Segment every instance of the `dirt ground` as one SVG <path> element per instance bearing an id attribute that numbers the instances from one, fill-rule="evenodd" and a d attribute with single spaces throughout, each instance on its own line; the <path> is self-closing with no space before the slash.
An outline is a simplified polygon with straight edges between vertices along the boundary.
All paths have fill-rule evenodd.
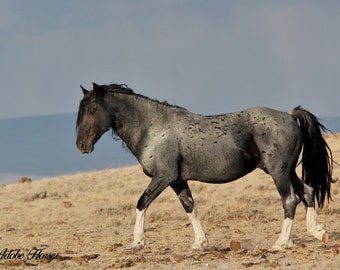
<path id="1" fill-rule="evenodd" d="M 9 269 L 113 269 L 118 268 L 141 269 L 327 269 L 340 269 L 340 181 L 333 185 L 333 201 L 318 212 L 320 222 L 325 224 L 328 231 L 330 240 L 328 246 L 317 240 L 306 232 L 305 209 L 301 203 L 297 209 L 292 235 L 295 247 L 282 251 L 271 251 L 270 247 L 276 241 L 281 230 L 283 211 L 278 193 L 270 177 L 258 170 L 232 183 L 221 185 L 212 185 L 196 182 L 189 182 L 196 202 L 198 213 L 209 240 L 209 245 L 206 251 L 195 251 L 190 248 L 194 237 L 193 230 L 186 214 L 173 191 L 168 189 L 155 200 L 148 210 L 145 223 L 146 233 L 146 247 L 137 254 L 132 254 L 131 248 L 136 202 L 149 182 L 139 166 L 65 176 L 19 184 L 0 185 L 0 244 L 0 268 Z M 340 163 L 340 134 L 336 137 L 327 135 L 327 140 L 332 150 L 336 162 Z M 340 165 L 334 165 L 334 177 L 340 179 Z M 241 244 L 241 249 L 237 250 L 230 245 L 231 241 Z"/>

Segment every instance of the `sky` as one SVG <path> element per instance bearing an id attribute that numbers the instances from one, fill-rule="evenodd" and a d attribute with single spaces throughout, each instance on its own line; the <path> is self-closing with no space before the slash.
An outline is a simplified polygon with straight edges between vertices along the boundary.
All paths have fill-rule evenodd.
<path id="1" fill-rule="evenodd" d="M 99 84 L 125 83 L 136 92 L 163 101 L 185 107 L 193 112 L 203 114 L 215 114 L 236 111 L 255 106 L 264 106 L 289 111 L 299 104 L 319 116 L 340 116 L 340 1 L 239 1 L 215 0 L 211 1 L 195 0 L 57 0 L 0 0 L 0 79 L 1 85 L 0 118 L 11 118 L 76 112 L 82 95 L 79 85 L 90 88 L 93 81 Z"/>

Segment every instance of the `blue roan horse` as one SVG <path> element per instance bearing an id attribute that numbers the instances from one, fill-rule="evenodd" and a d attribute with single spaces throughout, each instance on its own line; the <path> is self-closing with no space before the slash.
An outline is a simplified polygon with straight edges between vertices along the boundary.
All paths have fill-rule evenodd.
<path id="1" fill-rule="evenodd" d="M 153 200 L 168 186 L 174 190 L 188 215 L 192 223 L 195 235 L 195 241 L 191 248 L 202 249 L 209 243 L 199 221 L 193 199 L 187 181 L 194 180 L 210 183 L 225 183 L 236 180 L 257 168 L 263 169 L 267 173 L 271 175 L 281 197 L 284 211 L 284 220 L 281 233 L 273 248 L 278 249 L 292 247 L 291 229 L 297 204 L 302 200 L 307 210 L 306 219 L 307 231 L 320 240 L 327 243 L 328 235 L 323 225 L 318 223 L 315 208 L 315 199 L 321 208 L 326 200 L 331 200 L 330 188 L 332 181 L 332 154 L 321 134 L 323 127 L 314 115 L 299 107 L 288 113 L 266 108 L 253 108 L 238 112 L 219 115 L 205 116 L 194 114 L 184 108 L 157 101 L 135 93 L 125 85 L 98 85 L 93 83 L 93 90 L 89 91 L 81 87 L 84 95 L 79 108 L 77 123 L 77 146 L 82 153 L 92 153 L 95 144 L 103 134 L 111 128 L 122 140 L 139 161 L 145 174 L 153 179 L 138 201 L 136 211 L 136 221 L 134 229 L 134 240 L 132 246 L 134 253 L 145 246 L 144 222 L 145 212 Z M 302 147 L 302 181 L 297 175 L 295 170 Z"/>

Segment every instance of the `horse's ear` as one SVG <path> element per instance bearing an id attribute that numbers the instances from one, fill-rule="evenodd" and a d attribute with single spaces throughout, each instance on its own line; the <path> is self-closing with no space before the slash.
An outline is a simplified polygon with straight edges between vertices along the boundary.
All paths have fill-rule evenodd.
<path id="1" fill-rule="evenodd" d="M 103 87 L 93 82 L 92 85 L 93 83 L 93 91 L 95 95 L 95 96 L 100 97 L 102 97 L 105 93 L 105 91 Z"/>
<path id="2" fill-rule="evenodd" d="M 80 86 L 81 88 L 84 95 L 84 96 L 88 95 L 90 91 L 89 91 L 86 89 L 81 85 Z"/>

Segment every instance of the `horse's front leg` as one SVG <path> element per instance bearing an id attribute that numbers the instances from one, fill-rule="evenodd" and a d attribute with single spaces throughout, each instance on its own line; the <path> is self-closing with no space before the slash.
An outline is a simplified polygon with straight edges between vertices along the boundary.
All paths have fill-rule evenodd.
<path id="1" fill-rule="evenodd" d="M 136 212 L 136 219 L 134 229 L 134 239 L 132 245 L 133 253 L 135 253 L 142 249 L 145 245 L 145 240 L 144 221 L 146 209 L 139 210 L 137 207 Z"/>
<path id="2" fill-rule="evenodd" d="M 177 195 L 183 206 L 193 226 L 194 231 L 195 235 L 195 240 L 192 246 L 193 249 L 199 249 L 203 250 L 208 244 L 208 240 L 205 234 L 197 215 L 197 211 L 195 207 L 193 198 L 189 187 L 186 181 L 182 183 L 178 184 L 172 184 L 170 185 Z"/>
<path id="3" fill-rule="evenodd" d="M 169 182 L 160 177 L 154 177 L 147 188 L 142 195 L 139 200 L 137 204 L 136 213 L 136 220 L 134 228 L 134 239 L 132 244 L 133 254 L 144 248 L 145 244 L 145 239 L 144 222 L 146 210 L 153 200 L 157 198 L 162 191 L 168 186 L 169 186 Z"/>

